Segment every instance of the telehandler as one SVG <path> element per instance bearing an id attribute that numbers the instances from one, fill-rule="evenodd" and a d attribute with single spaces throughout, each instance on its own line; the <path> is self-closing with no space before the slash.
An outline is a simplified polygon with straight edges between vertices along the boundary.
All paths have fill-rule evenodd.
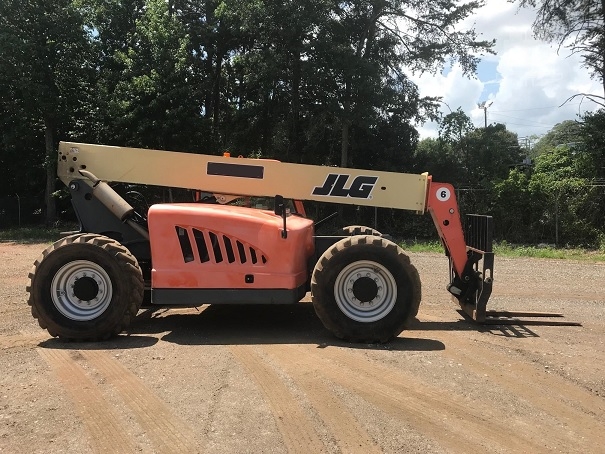
<path id="1" fill-rule="evenodd" d="M 102 340 L 118 334 L 129 326 L 142 304 L 146 285 L 150 288 L 151 304 L 165 306 L 198 306 L 206 304 L 290 304 L 299 302 L 310 289 L 313 306 L 323 325 L 337 337 L 352 342 L 386 342 L 399 334 L 417 313 L 422 295 L 419 274 L 404 251 L 387 236 L 365 226 L 348 226 L 337 236 L 323 236 L 315 234 L 316 223 L 304 216 L 303 200 L 410 210 L 431 215 L 451 266 L 448 290 L 466 313 L 481 323 L 490 315 L 485 306 L 491 293 L 493 268 L 492 221 L 490 216 L 468 215 L 464 232 L 453 186 L 433 181 L 429 174 L 410 174 L 285 163 L 271 160 L 238 158 L 65 142 L 59 143 L 57 176 L 67 185 L 80 226 L 79 232 L 65 237 L 48 247 L 34 264 L 27 289 L 32 314 L 51 336 L 76 340 Z M 179 188 L 197 191 L 198 200 L 187 203 L 157 203 L 144 210 L 135 210 L 108 182 Z M 252 197 L 273 197 L 273 210 L 228 204 Z"/>

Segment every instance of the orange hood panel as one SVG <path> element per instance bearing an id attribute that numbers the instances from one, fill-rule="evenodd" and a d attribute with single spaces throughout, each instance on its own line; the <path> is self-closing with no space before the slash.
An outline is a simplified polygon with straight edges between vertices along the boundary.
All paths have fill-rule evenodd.
<path id="1" fill-rule="evenodd" d="M 152 257 L 152 287 L 157 288 L 238 289 L 294 289 L 305 283 L 308 277 L 307 261 L 314 252 L 313 221 L 297 216 L 288 216 L 287 221 L 287 238 L 282 238 L 283 219 L 272 212 L 244 207 L 192 203 L 188 204 L 155 204 L 149 209 L 148 218 Z"/>

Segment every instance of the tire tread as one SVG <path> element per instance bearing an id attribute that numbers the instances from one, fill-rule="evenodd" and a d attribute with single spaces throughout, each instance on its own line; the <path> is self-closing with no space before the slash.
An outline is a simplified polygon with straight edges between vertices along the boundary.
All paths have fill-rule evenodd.
<path id="1" fill-rule="evenodd" d="M 25 289 L 28 293 L 28 304 L 31 308 L 32 316 L 36 319 L 41 328 L 47 330 L 52 337 L 58 337 L 65 340 L 92 341 L 105 340 L 118 334 L 128 327 L 137 314 L 141 304 L 144 291 L 144 284 L 141 269 L 136 259 L 127 248 L 114 239 L 96 234 L 74 234 L 57 241 L 45 249 L 35 262 L 28 276 L 29 282 Z M 111 330 L 105 332 L 93 333 L 85 338 L 66 335 L 57 330 L 50 327 L 46 320 L 42 317 L 37 309 L 34 296 L 36 287 L 41 282 L 37 278 L 40 265 L 51 253 L 73 244 L 88 244 L 102 249 L 110 254 L 119 266 L 123 274 L 123 278 L 129 285 L 124 286 L 127 293 L 126 297 L 130 303 L 126 307 L 120 322 L 115 324 Z"/>
<path id="2" fill-rule="evenodd" d="M 320 258 L 312 275 L 311 284 L 311 290 L 314 308 L 325 327 L 331 331 L 336 337 L 350 342 L 373 343 L 385 343 L 398 335 L 418 313 L 421 297 L 421 281 L 417 270 L 411 263 L 409 257 L 399 246 L 387 239 L 373 235 L 356 235 L 349 238 L 345 241 L 338 242 L 324 253 Z M 410 302 L 410 309 L 407 317 L 399 321 L 397 325 L 392 332 L 357 334 L 353 334 L 334 321 L 330 315 L 328 307 L 316 298 L 316 295 L 321 294 L 324 283 L 328 267 L 333 258 L 347 248 L 354 247 L 361 245 L 370 245 L 383 248 L 396 259 L 397 263 L 401 266 L 410 280 L 413 296 Z"/>

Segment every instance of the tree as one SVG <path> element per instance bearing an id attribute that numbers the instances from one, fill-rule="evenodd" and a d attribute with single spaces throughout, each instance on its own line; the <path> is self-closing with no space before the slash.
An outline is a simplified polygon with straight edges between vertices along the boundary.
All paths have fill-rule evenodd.
<path id="1" fill-rule="evenodd" d="M 533 24 L 534 33 L 538 38 L 551 42 L 556 42 L 559 46 L 568 48 L 572 54 L 581 54 L 583 63 L 590 73 L 592 78 L 601 82 L 605 95 L 605 7 L 603 1 L 589 0 L 519 0 L 520 7 L 537 7 L 537 16 Z M 604 107 L 605 97 L 593 94 L 583 94 Z"/>
<path id="2" fill-rule="evenodd" d="M 605 108 L 596 112 L 588 113 L 582 118 L 581 127 L 579 133 L 579 139 L 581 147 L 584 152 L 590 159 L 590 164 L 585 168 L 586 177 L 598 182 L 605 183 Z M 601 211 L 605 215 L 605 206 Z"/>
<path id="3" fill-rule="evenodd" d="M 598 209 L 599 199 L 597 195 L 597 189 L 590 184 L 590 180 L 586 176 L 586 169 L 590 161 L 589 157 L 580 149 L 564 145 L 560 145 L 547 150 L 537 157 L 535 167 L 530 184 L 530 190 L 538 197 L 546 202 L 542 208 L 542 222 L 549 230 L 550 236 L 557 244 L 561 242 L 569 244 L 585 246 L 594 246 L 598 240 L 601 226 L 595 223 L 603 219 L 603 215 Z"/>
<path id="4" fill-rule="evenodd" d="M 373 85 L 380 88 L 379 79 L 396 82 L 406 80 L 405 70 L 416 72 L 432 71 L 441 67 L 447 60 L 459 62 L 465 73 L 474 73 L 479 55 L 491 51 L 494 42 L 476 41 L 476 35 L 473 29 L 461 31 L 456 27 L 482 5 L 479 1 L 457 5 L 448 0 L 429 2 L 418 0 L 410 1 L 394 0 L 389 1 L 355 1 L 343 4 L 338 13 L 337 23 L 346 31 L 344 40 L 334 37 L 335 42 L 340 43 L 340 60 L 347 63 L 336 71 L 340 85 L 339 96 L 342 109 L 340 114 L 342 129 L 341 152 L 341 166 L 346 166 L 349 161 L 348 156 L 351 126 L 358 122 L 358 112 L 367 111 L 367 107 L 382 108 L 366 101 L 373 99 L 383 99 L 383 96 L 369 97 L 366 88 Z M 422 111 L 415 102 L 416 112 Z"/>
<path id="5" fill-rule="evenodd" d="M 461 157 L 457 149 L 444 140 L 431 138 L 425 138 L 419 142 L 414 154 L 414 165 L 413 170 L 418 173 L 429 172 L 435 181 L 447 182 L 456 185 L 463 180 L 464 174 L 461 164 Z"/>
<path id="6" fill-rule="evenodd" d="M 223 23 L 231 24 L 240 33 L 234 57 L 226 59 L 224 66 L 227 79 L 225 83 L 232 87 L 232 93 L 227 94 L 226 115 L 237 126 L 236 131 L 230 124 L 222 130 L 222 136 L 237 148 L 244 146 L 265 155 L 274 155 L 287 160 L 305 161 L 309 146 L 316 143 L 323 131 L 315 133 L 313 137 L 306 137 L 305 130 L 326 125 L 326 118 L 317 106 L 321 104 L 323 85 L 312 83 L 317 66 L 317 46 L 333 46 L 333 43 L 323 43 L 317 40 L 317 34 L 325 29 L 331 3 L 325 0 L 307 0 L 296 2 L 270 1 L 263 2 L 226 0 L 222 2 L 215 15 Z"/>
<path id="7" fill-rule="evenodd" d="M 581 136 L 582 125 L 580 122 L 572 120 L 566 120 L 557 124 L 541 138 L 537 141 L 532 150 L 533 157 L 547 150 L 560 145 L 570 145 L 582 141 Z"/>
<path id="8" fill-rule="evenodd" d="M 474 186 L 488 187 L 492 182 L 507 178 L 510 169 L 522 162 L 522 155 L 516 134 L 507 130 L 504 124 L 494 124 L 484 128 L 478 128 L 469 133 L 462 141 L 464 148 L 468 150 L 463 163 L 466 169 L 468 179 L 467 184 Z"/>
<path id="9" fill-rule="evenodd" d="M 493 190 L 493 206 L 491 211 L 496 220 L 497 234 L 511 241 L 528 242 L 542 241 L 590 247 L 598 247 L 603 244 L 605 219 L 605 192 L 601 184 L 603 161 L 603 113 L 586 114 L 582 122 L 566 121 L 557 125 L 538 142 L 535 148 L 538 152 L 535 156 L 533 168 L 527 167 L 514 169 L 505 180 L 495 182 Z"/>
<path id="10" fill-rule="evenodd" d="M 456 184 L 468 184 L 469 178 L 469 172 L 467 163 L 470 162 L 469 155 L 472 151 L 468 147 L 467 141 L 464 139 L 475 129 L 471 120 L 459 107 L 457 110 L 448 114 L 439 121 L 439 139 L 442 149 L 447 151 L 451 161 L 452 166 L 449 170 L 450 177 L 446 180 Z"/>
<path id="11" fill-rule="evenodd" d="M 495 182 L 492 192 L 492 206 L 490 212 L 494 219 L 495 235 L 508 241 L 520 243 L 533 243 L 545 240 L 547 235 L 544 220 L 543 213 L 550 200 L 547 193 L 538 189 L 535 184 L 531 185 L 531 174 L 520 169 L 513 169 L 505 180 Z"/>
<path id="12" fill-rule="evenodd" d="M 465 113 L 459 106 L 457 110 L 448 114 L 439 121 L 439 138 L 449 144 L 456 145 L 460 143 L 464 137 L 475 129 L 471 119 Z"/>
<path id="13" fill-rule="evenodd" d="M 31 161 L 46 162 L 48 213 L 51 220 L 56 141 L 60 139 L 213 153 L 228 149 L 237 154 L 263 156 L 308 163 L 409 171 L 414 163 L 413 151 L 419 140 L 414 124 L 435 116 L 436 99 L 421 97 L 408 72 L 436 71 L 449 62 L 459 62 L 466 74 L 473 74 L 480 55 L 491 51 L 494 42 L 478 40 L 473 29 L 463 30 L 460 25 L 482 2 L 359 0 L 336 2 L 330 0 L 268 1 L 244 0 L 24 0 L 6 0 L 0 4 L 0 49 L 1 119 L 9 125 L 2 130 L 2 144 L 14 155 L 41 147 L 35 144 L 47 138 L 46 157 L 28 151 Z M 17 139 L 29 130 L 37 135 L 30 141 Z M 2 162 L 13 162 L 5 153 Z"/>
<path id="14" fill-rule="evenodd" d="M 120 42 L 112 49 L 105 77 L 100 82 L 107 97 L 106 110 L 112 114 L 105 119 L 105 142 L 164 149 L 175 149 L 186 150 L 197 149 L 194 139 L 200 117 L 201 103 L 195 96 L 196 92 L 191 68 L 192 62 L 190 43 L 184 27 L 171 11 L 169 3 L 163 0 L 147 0 L 143 10 L 134 21 L 131 38 Z M 104 48 L 113 38 L 110 32 L 107 37 L 101 29 L 98 38 Z"/>
<path id="15" fill-rule="evenodd" d="M 226 66 L 232 65 L 238 90 L 238 105 L 234 107 L 235 118 L 243 118 L 259 126 L 247 137 L 253 140 L 259 131 L 271 130 L 259 144 L 262 151 L 266 150 L 267 138 L 283 152 L 279 155 L 307 162 L 320 158 L 324 163 L 350 166 L 367 159 L 365 155 L 374 132 L 372 128 L 379 124 L 384 132 L 388 125 L 400 131 L 412 131 L 410 124 L 427 116 L 434 100 L 420 98 L 417 89 L 407 76 L 405 71 L 429 71 L 437 69 L 449 59 L 460 62 L 466 73 L 473 73 L 480 54 L 491 51 L 492 42 L 478 41 L 473 30 L 461 31 L 456 28 L 458 24 L 480 6 L 479 1 L 456 5 L 448 1 L 430 2 L 421 1 L 407 2 L 396 0 L 333 2 L 325 0 L 303 0 L 296 2 L 265 2 L 224 0 L 216 16 L 238 26 L 247 38 L 242 41 L 241 54 L 236 54 Z M 413 146 L 417 138 L 411 136 L 405 141 Z"/>
<path id="16" fill-rule="evenodd" d="M 70 128 L 70 118 L 77 118 L 76 112 L 86 110 L 87 93 L 93 79 L 93 62 L 90 43 L 91 31 L 84 26 L 84 18 L 72 0 L 3 0 L 0 4 L 0 86 L 3 106 L 21 120 L 28 120 L 32 133 L 40 131 L 44 136 L 45 150 L 44 164 L 46 181 L 45 193 L 46 223 L 52 223 L 56 217 L 55 201 L 53 197 L 56 177 L 55 172 L 57 134 Z M 21 149 L 25 154 L 31 154 L 31 150 Z"/>

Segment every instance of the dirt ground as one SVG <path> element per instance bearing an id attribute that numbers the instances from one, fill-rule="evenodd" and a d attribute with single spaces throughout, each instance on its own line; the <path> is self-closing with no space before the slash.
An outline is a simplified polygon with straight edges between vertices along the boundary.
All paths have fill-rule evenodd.
<path id="1" fill-rule="evenodd" d="M 481 327 L 464 320 L 446 294 L 447 260 L 439 254 L 410 254 L 423 282 L 423 298 L 417 323 L 388 345 L 352 345 L 337 341 L 322 327 L 309 303 L 292 306 L 214 306 L 197 309 L 142 310 L 128 333 L 103 343 L 62 343 L 49 337 L 32 318 L 27 305 L 25 287 L 32 263 L 46 246 L 0 243 L 0 453 L 321 453 L 561 452 L 568 453 L 598 453 L 605 447 L 605 263 L 496 258 L 494 293 L 489 308 L 498 309 L 563 312 L 566 320 L 580 322 L 583 326 L 543 326 L 526 323 Z"/>

